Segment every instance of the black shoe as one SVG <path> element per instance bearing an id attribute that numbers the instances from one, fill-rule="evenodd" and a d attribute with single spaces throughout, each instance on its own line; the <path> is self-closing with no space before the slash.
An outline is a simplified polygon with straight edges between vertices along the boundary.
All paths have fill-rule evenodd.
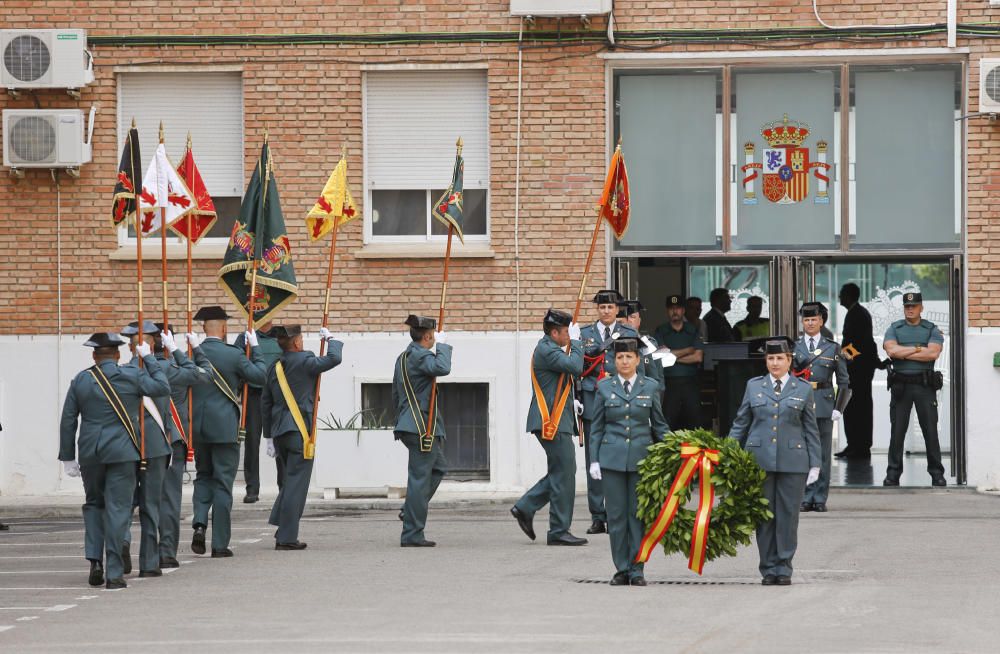
<path id="1" fill-rule="evenodd" d="M 179 568 L 180 564 L 178 560 L 174 557 L 160 557 L 160 568 Z"/>
<path id="2" fill-rule="evenodd" d="M 827 512 L 827 507 L 825 503 L 814 503 L 812 506 L 812 511 L 819 512 Z"/>
<path id="3" fill-rule="evenodd" d="M 647 582 L 643 576 L 638 576 L 630 578 L 630 586 L 636 586 L 643 587 L 647 586 Z"/>
<path id="4" fill-rule="evenodd" d="M 298 541 L 287 543 L 280 543 L 276 542 L 275 546 L 275 550 L 284 551 L 298 550 L 302 550 L 306 549 L 307 545 L 306 543 Z"/>
<path id="5" fill-rule="evenodd" d="M 612 586 L 626 586 L 629 582 L 627 573 L 621 572 L 617 572 L 612 578 L 609 583 Z"/>
<path id="6" fill-rule="evenodd" d="M 397 516 L 399 520 L 400 521 L 404 521 L 404 514 L 403 509 L 400 509 L 400 510 Z"/>
<path id="7" fill-rule="evenodd" d="M 203 555 L 206 551 L 205 539 L 206 531 L 204 526 L 199 525 L 194 527 L 194 531 L 191 546 L 192 551 L 196 554 Z"/>
<path id="8" fill-rule="evenodd" d="M 123 566 L 123 573 L 127 575 L 132 572 L 132 564 L 130 556 L 130 545 L 126 543 L 122 545 L 121 555 Z"/>
<path id="9" fill-rule="evenodd" d="M 153 570 L 142 570 L 138 573 L 140 578 L 145 577 L 160 577 L 164 575 L 161 569 L 155 569 Z"/>
<path id="10" fill-rule="evenodd" d="M 251 504 L 259 501 L 259 496 L 256 494 L 247 494 L 243 499 L 243 503 Z"/>
<path id="11" fill-rule="evenodd" d="M 835 453 L 833 457 L 840 458 L 848 458 L 852 456 L 852 453 L 847 447 L 839 452 Z"/>
<path id="12" fill-rule="evenodd" d="M 594 519 L 591 526 L 586 531 L 587 534 L 596 534 L 607 533 L 607 526 L 605 521 L 597 519 Z"/>
<path id="13" fill-rule="evenodd" d="M 122 578 L 121 577 L 114 579 L 108 579 L 105 585 L 106 589 L 121 589 L 127 587 L 127 582 Z"/>
<path id="14" fill-rule="evenodd" d="M 560 536 L 553 538 L 551 537 L 547 539 L 547 545 L 554 546 L 579 546 L 587 544 L 588 540 L 584 538 L 575 537 L 571 533 L 567 532 Z"/>
<path id="15" fill-rule="evenodd" d="M 932 485 L 936 487 L 943 487 L 947 486 L 947 481 L 944 476 L 932 477 Z"/>
<path id="16" fill-rule="evenodd" d="M 233 557 L 233 552 L 229 548 L 217 549 L 212 548 L 211 558 L 228 558 Z"/>
<path id="17" fill-rule="evenodd" d="M 813 502 L 802 501 L 800 505 L 800 512 L 810 512 L 815 510 Z"/>
<path id="18" fill-rule="evenodd" d="M 537 538 L 533 528 L 532 517 L 527 516 L 519 509 L 515 506 L 510 509 L 510 513 L 517 521 L 523 532 L 533 541 Z"/>
<path id="19" fill-rule="evenodd" d="M 871 460 L 871 455 L 870 451 L 865 451 L 863 452 L 852 452 L 847 455 L 847 458 L 853 460 Z"/>
<path id="20" fill-rule="evenodd" d="M 786 575 L 778 575 L 775 580 L 775 584 L 781 586 L 786 586 L 791 585 L 791 577 Z"/>
<path id="21" fill-rule="evenodd" d="M 770 574 L 763 577 L 761 583 L 762 585 L 767 586 L 776 585 L 777 579 L 776 575 L 770 575 Z"/>
<path id="22" fill-rule="evenodd" d="M 900 484 L 899 480 L 886 477 L 881 484 L 885 487 L 898 487 Z"/>
<path id="23" fill-rule="evenodd" d="M 10 527 L 7 525 L 3 523 L 0 523 L 0 531 L 5 531 L 9 530 Z"/>
<path id="24" fill-rule="evenodd" d="M 104 581 L 104 570 L 101 561 L 91 561 L 90 573 L 88 579 L 88 584 L 91 586 L 100 586 Z"/>
<path id="25" fill-rule="evenodd" d="M 436 547 L 436 542 L 424 539 L 426 540 L 410 542 L 401 542 L 401 547 L 407 548 L 408 547 Z"/>

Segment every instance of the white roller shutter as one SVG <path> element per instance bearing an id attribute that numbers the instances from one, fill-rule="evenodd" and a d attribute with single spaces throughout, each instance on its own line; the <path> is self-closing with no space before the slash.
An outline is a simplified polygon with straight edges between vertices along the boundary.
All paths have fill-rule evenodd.
<path id="1" fill-rule="evenodd" d="M 370 189 L 444 189 L 450 181 L 454 164 L 456 139 L 463 137 L 464 183 L 466 188 L 487 189 L 489 179 L 488 150 L 488 107 L 486 70 L 449 70 L 445 71 L 417 71 L 367 72 L 365 89 L 367 182 Z"/>
<path id="2" fill-rule="evenodd" d="M 119 98 L 118 111 L 119 151 L 134 116 L 139 131 L 141 152 L 144 168 L 151 159 L 158 141 L 159 125 L 163 121 L 168 156 L 176 166 L 184 153 L 188 131 L 192 136 L 195 159 L 210 194 L 221 197 L 243 196 L 243 104 L 241 75 L 237 72 L 198 72 L 170 73 L 152 72 L 148 73 L 122 73 L 119 77 Z"/>

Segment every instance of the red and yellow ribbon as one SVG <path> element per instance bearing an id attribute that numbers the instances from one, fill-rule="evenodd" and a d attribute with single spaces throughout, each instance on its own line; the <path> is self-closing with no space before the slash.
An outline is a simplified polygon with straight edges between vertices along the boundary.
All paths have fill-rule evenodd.
<path id="1" fill-rule="evenodd" d="M 653 549 L 670 526 L 679 508 L 681 491 L 689 486 L 697 473 L 700 477 L 700 496 L 691 541 L 691 548 L 689 558 L 689 568 L 698 574 L 702 574 L 707 546 L 708 531 L 714 499 L 714 488 L 711 482 L 711 473 L 720 460 L 719 451 L 685 443 L 681 447 L 681 457 L 684 461 L 677 473 L 669 490 L 665 501 L 655 521 L 644 537 L 635 559 L 636 563 L 645 563 L 651 555 Z"/>

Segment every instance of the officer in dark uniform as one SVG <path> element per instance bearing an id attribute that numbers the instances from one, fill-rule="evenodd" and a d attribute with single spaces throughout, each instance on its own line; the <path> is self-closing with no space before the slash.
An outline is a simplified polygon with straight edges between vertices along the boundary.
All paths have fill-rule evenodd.
<path id="1" fill-rule="evenodd" d="M 242 503 L 254 503 L 259 501 L 260 481 L 260 441 L 263 429 L 261 403 L 262 388 L 248 384 L 247 391 L 246 417 L 243 464 L 244 478 L 246 490 Z M 276 339 L 270 336 L 271 322 L 260 324 L 256 330 L 258 345 L 258 351 L 266 369 L 270 368 L 282 353 Z M 245 350 L 245 334 L 238 334 L 234 342 L 235 347 Z M 279 490 L 283 480 L 282 460 L 276 458 Z"/>
<path id="2" fill-rule="evenodd" d="M 269 523 L 277 527 L 275 550 L 302 550 L 307 544 L 298 540 L 299 523 L 305 506 L 313 465 L 313 457 L 306 458 L 306 445 L 310 438 L 317 380 L 322 373 L 332 369 L 341 363 L 343 343 L 332 338 L 330 332 L 323 327 L 319 336 L 327 342 L 327 354 L 321 357 L 303 349 L 303 338 L 300 325 L 274 326 L 268 335 L 276 339 L 283 353 L 279 359 L 269 368 L 261 399 L 264 437 L 273 448 L 284 465 L 285 481 L 272 508 Z"/>
<path id="3" fill-rule="evenodd" d="M 698 428 L 701 424 L 700 407 L 700 388 L 698 378 L 699 367 L 704 357 L 704 345 L 696 327 L 685 320 L 685 299 L 678 295 L 668 295 L 666 299 L 666 307 L 668 322 L 660 326 L 654 333 L 658 344 L 668 348 L 677 358 L 673 365 L 663 369 L 664 387 L 663 411 L 666 422 L 675 430 Z"/>
<path id="4" fill-rule="evenodd" d="M 892 370 L 889 376 L 891 429 L 891 436 L 886 477 L 883 486 L 898 486 L 903 469 L 903 450 L 911 409 L 915 406 L 926 448 L 927 468 L 934 486 L 946 486 L 937 429 L 937 392 L 942 386 L 940 373 L 934 372 L 934 364 L 941 354 L 944 340 L 943 335 L 935 324 L 922 318 L 922 293 L 904 293 L 904 319 L 893 322 L 884 335 L 883 348 L 892 360 Z"/>
<path id="5" fill-rule="evenodd" d="M 602 481 L 605 496 L 612 556 L 616 571 L 610 583 L 614 585 L 646 586 L 642 563 L 634 562 L 645 530 L 638 516 L 637 484 L 639 479 L 638 462 L 645 457 L 649 446 L 661 440 L 669 428 L 663 417 L 659 399 L 659 384 L 652 378 L 637 373 L 639 361 L 639 342 L 632 338 L 620 338 L 614 344 L 617 374 L 599 381 L 597 389 L 597 411 L 592 425 L 589 475 Z"/>
<path id="6" fill-rule="evenodd" d="M 397 418 L 394 430 L 395 438 L 403 443 L 409 451 L 407 493 L 403 509 L 403 526 L 400 543 L 402 547 L 434 547 L 436 543 L 425 538 L 424 533 L 429 504 L 447 470 L 447 462 L 444 455 L 445 428 L 438 394 L 435 403 L 433 425 L 428 425 L 431 393 L 436 379 L 451 374 L 452 347 L 446 344 L 444 332 L 436 333 L 437 323 L 435 319 L 410 314 L 404 324 L 409 325 L 411 341 L 405 352 L 397 358 L 394 368 L 392 392 Z M 431 441 L 422 446 L 423 439 Z"/>
<path id="7" fill-rule="evenodd" d="M 710 300 L 711 308 L 702 318 L 706 327 L 708 342 L 732 342 L 738 340 L 726 316 L 731 309 L 731 298 L 728 290 L 724 288 L 716 288 L 710 292 Z"/>
<path id="8" fill-rule="evenodd" d="M 784 337 L 766 341 L 765 351 L 768 374 L 748 380 L 745 394 L 729 433 L 746 451 L 752 453 L 756 461 L 765 472 L 764 494 L 775 517 L 758 527 L 756 534 L 763 585 L 791 585 L 792 559 L 796 550 L 800 506 L 806 486 L 816 482 L 820 474 L 820 445 L 813 391 L 810 385 L 789 374 L 792 362 L 792 340 Z"/>
<path id="9" fill-rule="evenodd" d="M 639 348 L 638 352 L 640 357 L 638 368 L 643 375 L 657 381 L 658 389 L 657 395 L 662 404 L 663 378 L 663 365 L 654 355 L 659 347 L 656 338 L 642 333 L 641 329 L 643 305 L 641 301 L 628 299 L 620 303 L 618 318 L 620 323 L 630 327 L 638 334 Z"/>
<path id="10" fill-rule="evenodd" d="M 547 544 L 558 546 L 577 546 L 587 544 L 587 539 L 576 537 L 570 533 L 574 506 L 576 461 L 574 439 L 577 429 L 573 406 L 572 380 L 581 373 L 584 363 L 579 326 L 573 323 L 571 314 L 550 309 L 543 319 L 544 336 L 540 339 L 532 355 L 531 370 L 533 392 L 525 430 L 535 435 L 546 454 L 547 474 L 520 498 L 511 511 L 522 530 L 532 541 L 536 538 L 532 523 L 533 515 L 546 504 L 550 505 Z"/>

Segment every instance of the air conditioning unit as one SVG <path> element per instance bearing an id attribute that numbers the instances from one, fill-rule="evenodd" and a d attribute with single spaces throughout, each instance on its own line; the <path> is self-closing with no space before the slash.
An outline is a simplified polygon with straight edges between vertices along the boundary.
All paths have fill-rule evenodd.
<path id="1" fill-rule="evenodd" d="M 0 72 L 0 86 L 10 89 L 58 88 L 78 89 L 94 81 L 93 64 L 90 53 L 86 49 L 86 31 L 78 29 L 40 29 L 36 30 L 0 30 L 0 52 L 2 56 L 2 68 Z"/>
<path id="2" fill-rule="evenodd" d="M 84 111 L 77 109 L 53 110 L 25 109 L 3 110 L 3 165 L 13 169 L 36 168 L 65 168 L 74 169 L 92 160 L 91 140 L 96 109 L 92 106 L 89 117 L 89 129 L 85 130 Z"/>
<path id="3" fill-rule="evenodd" d="M 979 113 L 1000 114 L 1000 59 L 992 59 L 982 58 L 980 62 L 979 95 Z"/>
<path id="4" fill-rule="evenodd" d="M 555 17 L 573 17 L 603 15 L 610 13 L 612 9 L 612 0 L 510 0 L 510 12 L 512 16 Z"/>

